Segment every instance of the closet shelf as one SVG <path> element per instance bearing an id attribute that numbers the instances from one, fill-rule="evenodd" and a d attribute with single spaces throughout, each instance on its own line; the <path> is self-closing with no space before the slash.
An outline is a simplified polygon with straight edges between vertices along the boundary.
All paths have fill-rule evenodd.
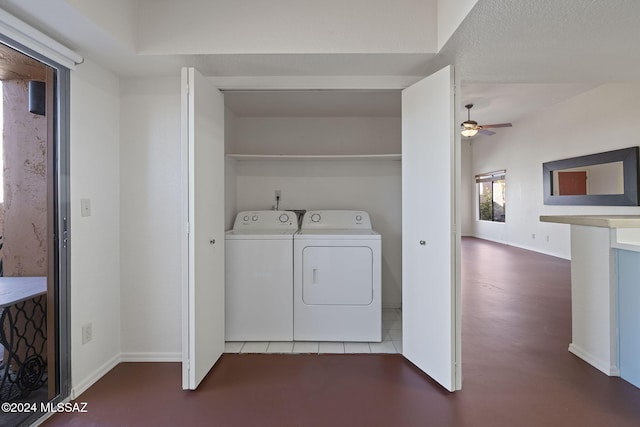
<path id="1" fill-rule="evenodd" d="M 227 154 L 227 157 L 241 161 L 275 160 L 394 160 L 401 161 L 401 154 L 377 154 L 355 155 L 266 155 L 244 154 Z"/>

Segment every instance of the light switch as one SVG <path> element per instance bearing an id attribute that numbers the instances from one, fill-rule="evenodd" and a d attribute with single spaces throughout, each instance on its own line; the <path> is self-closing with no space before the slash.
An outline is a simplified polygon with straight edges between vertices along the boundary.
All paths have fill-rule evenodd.
<path id="1" fill-rule="evenodd" d="M 91 215 L 91 206 L 90 199 L 81 199 L 81 215 L 82 217 L 86 217 Z"/>

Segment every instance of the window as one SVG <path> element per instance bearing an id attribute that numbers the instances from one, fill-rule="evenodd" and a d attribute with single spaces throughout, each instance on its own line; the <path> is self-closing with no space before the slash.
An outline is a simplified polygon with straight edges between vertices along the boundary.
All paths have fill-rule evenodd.
<path id="1" fill-rule="evenodd" d="M 506 170 L 493 172 L 479 175 L 475 177 L 477 185 L 479 198 L 478 203 L 479 220 L 486 221 L 501 222 L 505 222 L 506 208 L 505 191 L 506 187 L 505 182 Z"/>

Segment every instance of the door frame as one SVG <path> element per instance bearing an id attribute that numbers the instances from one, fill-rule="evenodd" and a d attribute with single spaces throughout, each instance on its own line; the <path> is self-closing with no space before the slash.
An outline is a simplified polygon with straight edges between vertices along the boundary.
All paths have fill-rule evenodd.
<path id="1" fill-rule="evenodd" d="M 454 365 L 454 377 L 453 386 L 456 391 L 462 388 L 461 361 L 461 279 L 460 271 L 461 267 L 461 236 L 460 221 L 461 215 L 460 210 L 461 162 L 460 135 L 455 126 L 459 119 L 460 100 L 456 90 L 460 85 L 457 73 L 453 72 L 453 89 L 452 140 L 452 153 L 453 169 L 451 178 L 453 183 L 451 198 L 452 202 L 451 210 L 453 230 L 451 253 L 451 265 L 452 273 L 451 288 L 454 314 L 453 323 L 453 338 L 455 342 L 453 351 Z M 209 79 L 221 92 L 238 90 L 247 91 L 259 90 L 282 91 L 290 90 L 294 87 L 298 90 L 315 90 L 322 89 L 332 91 L 344 91 L 353 90 L 359 85 L 348 83 L 337 85 L 333 82 L 308 85 L 305 89 L 291 84 L 279 84 L 258 78 L 248 81 L 238 81 L 232 78 L 220 78 L 210 77 Z M 412 79 L 402 84 L 395 82 L 391 84 L 369 84 L 361 85 L 356 90 L 391 90 L 400 92 L 416 83 Z M 309 82 L 300 82 L 303 86 Z"/>
<path id="2" fill-rule="evenodd" d="M 69 397 L 71 391 L 70 280 L 70 127 L 70 69 L 22 44 L 0 33 L 0 42 L 15 50 L 44 64 L 55 70 L 54 89 L 55 99 L 47 104 L 54 107 L 52 118 L 48 120 L 54 129 L 48 129 L 48 133 L 54 140 L 47 143 L 48 147 L 53 149 L 53 156 L 48 155 L 47 165 L 52 167 L 52 172 L 46 179 L 52 179 L 52 183 L 48 183 L 48 224 L 52 226 L 47 240 L 49 247 L 48 259 L 47 304 L 55 305 L 55 313 L 48 323 L 55 327 L 56 347 L 55 356 L 57 360 L 55 395 L 48 401 L 54 403 L 62 402 Z M 40 413 L 35 413 L 25 421 L 32 422 L 40 417 Z"/>

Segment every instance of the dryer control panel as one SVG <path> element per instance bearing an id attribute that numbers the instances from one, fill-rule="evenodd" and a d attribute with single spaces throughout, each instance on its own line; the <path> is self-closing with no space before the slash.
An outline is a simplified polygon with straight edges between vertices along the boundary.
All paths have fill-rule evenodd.
<path id="1" fill-rule="evenodd" d="M 295 212 L 291 211 L 285 211 L 266 210 L 262 211 L 243 211 L 238 213 L 235 220 L 233 230 L 247 230 L 251 229 L 270 230 L 274 229 L 281 230 L 297 230 L 298 226 L 297 216 Z"/>
<path id="2" fill-rule="evenodd" d="M 314 211 L 310 210 L 305 213 L 302 223 L 301 229 L 365 229 L 369 230 L 372 229 L 370 218 L 368 213 L 364 211 L 336 210 L 322 210 Z"/>

